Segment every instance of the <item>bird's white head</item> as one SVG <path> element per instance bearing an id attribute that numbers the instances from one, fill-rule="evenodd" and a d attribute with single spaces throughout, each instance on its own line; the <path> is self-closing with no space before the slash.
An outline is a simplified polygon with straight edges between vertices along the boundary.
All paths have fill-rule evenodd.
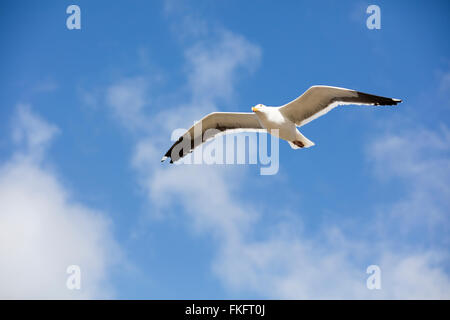
<path id="1" fill-rule="evenodd" d="M 251 108 L 253 112 L 263 112 L 266 107 L 266 106 L 262 104 L 259 104 Z"/>

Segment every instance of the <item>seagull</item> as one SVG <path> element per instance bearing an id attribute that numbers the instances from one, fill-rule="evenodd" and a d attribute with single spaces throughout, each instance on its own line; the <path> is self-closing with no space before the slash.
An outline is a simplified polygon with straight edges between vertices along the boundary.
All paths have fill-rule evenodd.
<path id="1" fill-rule="evenodd" d="M 207 115 L 195 124 L 173 144 L 160 161 L 163 162 L 169 157 L 172 163 L 182 158 L 193 151 L 195 147 L 215 137 L 219 134 L 225 134 L 245 131 L 268 132 L 288 142 L 293 149 L 306 148 L 316 145 L 296 129 L 323 115 L 340 105 L 371 105 L 375 106 L 384 105 L 396 105 L 403 100 L 369 94 L 345 88 L 318 85 L 311 87 L 296 99 L 282 106 L 272 107 L 259 104 L 251 108 L 252 112 L 214 112 Z"/>

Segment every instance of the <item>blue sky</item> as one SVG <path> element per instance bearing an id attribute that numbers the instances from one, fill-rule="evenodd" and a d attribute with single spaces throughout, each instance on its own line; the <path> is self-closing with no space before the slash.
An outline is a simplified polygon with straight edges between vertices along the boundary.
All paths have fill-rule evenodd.
<path id="1" fill-rule="evenodd" d="M 450 186 L 450 58 L 448 1 L 401 1 L 286 1 L 280 4 L 269 1 L 4 1 L 0 6 L 0 66 L 0 244 L 0 296 L 8 298 L 148 298 L 153 299 L 296 298 L 450 298 L 449 230 Z M 254 104 L 281 105 L 297 97 L 310 86 L 320 84 L 344 87 L 404 100 L 398 107 L 373 108 L 348 106 L 337 109 L 301 128 L 302 133 L 317 144 L 306 150 L 292 150 L 288 144 L 280 140 L 279 173 L 261 177 L 259 165 L 189 165 L 171 166 L 158 162 L 170 145 L 171 130 L 187 127 L 206 113 L 214 111 L 249 111 Z M 82 289 L 71 291 L 65 287 L 67 265 L 79 265 L 82 271 Z M 381 266 L 382 290 L 366 289 L 366 267 L 372 264 Z M 81 30 L 66 29 L 67 7 L 76 3 L 81 9 Z M 366 8 L 373 3 L 381 8 L 381 30 L 368 30 Z"/>

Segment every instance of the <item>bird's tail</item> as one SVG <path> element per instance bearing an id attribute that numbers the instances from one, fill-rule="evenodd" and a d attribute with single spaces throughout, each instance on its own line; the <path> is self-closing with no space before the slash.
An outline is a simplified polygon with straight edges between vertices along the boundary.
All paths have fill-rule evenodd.
<path id="1" fill-rule="evenodd" d="M 304 136 L 297 130 L 297 135 L 296 140 L 290 141 L 288 141 L 288 142 L 293 149 L 306 148 L 308 148 L 315 145 L 316 144 Z"/>

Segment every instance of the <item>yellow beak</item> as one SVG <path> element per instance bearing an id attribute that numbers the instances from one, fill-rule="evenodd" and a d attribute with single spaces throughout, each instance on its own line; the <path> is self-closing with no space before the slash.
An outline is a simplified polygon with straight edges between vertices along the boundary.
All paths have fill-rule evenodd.
<path id="1" fill-rule="evenodd" d="M 250 109 L 254 112 L 258 111 L 258 108 L 257 107 L 253 107 Z"/>

